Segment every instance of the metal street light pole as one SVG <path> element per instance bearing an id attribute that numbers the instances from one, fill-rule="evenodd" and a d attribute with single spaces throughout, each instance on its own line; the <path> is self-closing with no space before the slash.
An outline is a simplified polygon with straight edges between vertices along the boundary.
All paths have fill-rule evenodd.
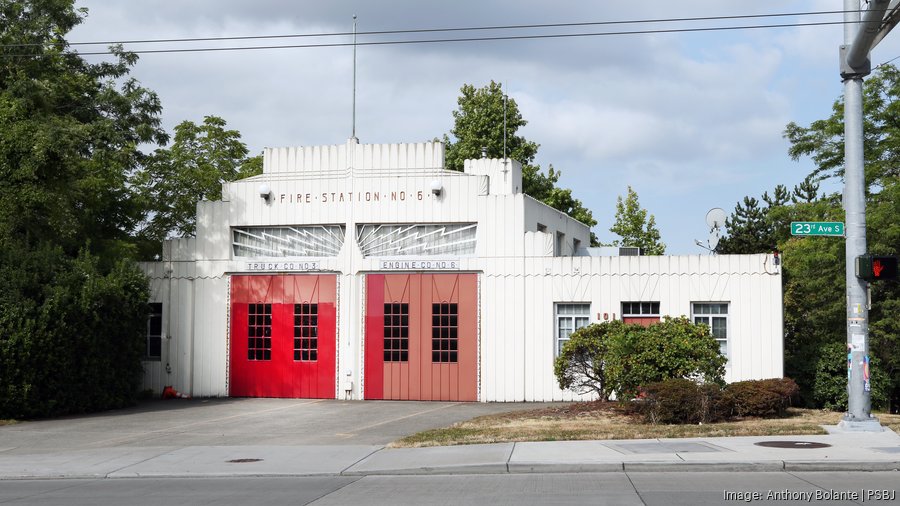
<path id="1" fill-rule="evenodd" d="M 856 257 L 866 254 L 866 217 L 863 138 L 863 77 L 871 72 L 868 55 L 875 37 L 879 34 L 881 23 L 888 5 L 888 0 L 872 0 L 861 25 L 860 0 L 844 0 L 844 44 L 841 48 L 841 74 L 844 85 L 845 159 L 843 203 L 846 215 L 846 240 L 845 267 L 847 307 L 848 387 L 848 410 L 840 424 L 845 430 L 866 431 L 883 431 L 877 419 L 871 416 L 871 404 L 869 382 L 867 282 L 857 277 L 855 271 Z"/>

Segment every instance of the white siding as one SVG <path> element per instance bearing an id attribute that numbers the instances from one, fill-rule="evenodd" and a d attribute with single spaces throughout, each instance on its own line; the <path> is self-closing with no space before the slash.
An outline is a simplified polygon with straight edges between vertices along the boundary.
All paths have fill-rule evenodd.
<path id="1" fill-rule="evenodd" d="M 692 302 L 729 302 L 729 358 L 727 380 L 782 376 L 782 331 L 781 278 L 768 255 L 715 256 L 571 257 L 572 238 L 589 245 L 588 227 L 520 193 L 488 183 L 500 161 L 483 161 L 468 174 L 443 170 L 443 147 L 440 143 L 361 145 L 350 142 L 336 146 L 266 149 L 263 175 L 224 185 L 225 201 L 198 203 L 198 239 L 180 239 L 164 243 L 164 262 L 141 265 L 151 278 L 152 300 L 164 303 L 163 360 L 145 363 L 144 387 L 160 391 L 165 384 L 197 396 L 227 396 L 228 354 L 228 282 L 230 274 L 246 272 L 248 258 L 231 258 L 231 227 L 240 226 L 343 224 L 346 228 L 345 244 L 337 257 L 319 258 L 322 271 L 338 274 L 338 324 L 336 397 L 345 397 L 341 384 L 350 370 L 353 383 L 352 398 L 363 398 L 365 274 L 381 269 L 378 258 L 363 258 L 355 239 L 357 223 L 477 223 L 475 255 L 457 259 L 463 272 L 479 272 L 480 300 L 480 401 L 563 400 L 590 398 L 559 389 L 553 374 L 555 346 L 554 302 L 590 302 L 592 323 L 606 313 L 619 319 L 623 300 L 659 301 L 662 315 L 690 315 Z M 274 196 L 268 203 L 258 195 L 262 182 L 269 186 Z M 565 233 L 565 249 L 554 253 L 556 232 Z M 434 180 L 444 187 L 440 198 L 430 193 Z M 537 232 L 537 222 L 547 226 L 547 233 Z"/>

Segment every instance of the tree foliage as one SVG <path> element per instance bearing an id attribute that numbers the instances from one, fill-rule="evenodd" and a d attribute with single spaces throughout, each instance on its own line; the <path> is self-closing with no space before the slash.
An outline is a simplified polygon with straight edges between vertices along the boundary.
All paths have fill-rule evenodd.
<path id="1" fill-rule="evenodd" d="M 70 51 L 64 35 L 81 21 L 83 15 L 72 7 L 71 1 L 43 0 L 27 2 L 3 2 L 0 6 L 0 144 L 0 237 L 14 237 L 31 245 L 49 242 L 61 245 L 68 254 L 75 255 L 90 236 L 92 250 L 102 254 L 130 249 L 129 233 L 140 219 L 141 213 L 128 182 L 128 175 L 145 161 L 145 157 L 138 148 L 139 144 L 165 142 L 166 134 L 160 127 L 160 101 L 154 93 L 141 87 L 128 73 L 137 57 L 113 47 L 114 61 L 91 64 Z"/>
<path id="2" fill-rule="evenodd" d="M 84 250 L 74 259 L 52 245 L 33 250 L 11 245 L 0 250 L 0 390 L 0 418 L 27 418 L 86 412 L 126 406 L 133 402 L 141 380 L 149 291 L 146 278 L 129 260 L 118 261 L 112 269 L 103 269 L 97 257 Z"/>
<path id="3" fill-rule="evenodd" d="M 194 236 L 196 225 L 196 202 L 203 200 L 213 201 L 222 199 L 221 184 L 261 173 L 261 156 L 248 158 L 248 149 L 240 139 L 240 133 L 226 128 L 225 120 L 215 116 L 206 116 L 202 124 L 198 125 L 190 121 L 184 121 L 175 127 L 174 143 L 169 147 L 157 149 L 149 159 L 145 167 L 136 174 L 133 181 L 140 196 L 145 215 L 145 223 L 138 235 L 151 244 L 154 250 L 158 250 L 163 240 L 175 236 Z"/>
<path id="4" fill-rule="evenodd" d="M 619 321 L 614 321 L 588 325 L 577 330 L 572 334 L 554 363 L 554 372 L 558 380 L 560 388 L 572 390 L 579 393 L 593 392 L 601 400 L 605 401 L 609 399 L 612 389 L 610 384 L 606 379 L 605 373 L 609 347 L 609 341 L 622 332 L 624 324 Z"/>
<path id="5" fill-rule="evenodd" d="M 789 221 L 844 221 L 840 194 L 819 195 L 818 182 L 824 179 L 843 178 L 844 152 L 843 100 L 834 102 L 832 115 L 803 127 L 791 122 L 786 128 L 784 135 L 791 143 L 789 153 L 795 160 L 808 155 L 817 166 L 792 193 L 791 202 L 769 212 L 780 221 L 777 231 L 778 248 L 784 251 L 784 292 L 786 371 L 796 379 L 805 400 L 811 404 L 835 408 L 843 406 L 846 401 L 846 350 L 845 255 L 843 241 L 832 238 L 792 238 L 789 234 Z M 900 250 L 900 226 L 896 218 L 900 209 L 900 109 L 900 72 L 895 66 L 885 65 L 876 70 L 864 85 L 864 145 L 868 251 L 877 254 L 898 254 Z M 870 333 L 869 350 L 871 357 L 873 405 L 894 410 L 900 408 L 900 303 L 900 290 L 896 283 L 872 283 L 873 308 L 870 313 Z"/>
<path id="6" fill-rule="evenodd" d="M 776 248 L 776 242 L 772 225 L 768 218 L 768 208 L 761 208 L 757 199 L 750 197 L 744 197 L 743 204 L 739 202 L 731 216 L 726 219 L 725 226 L 727 235 L 721 239 L 715 252 L 726 254 L 745 254 L 770 252 Z M 768 197 L 767 193 L 764 197 Z"/>
<path id="7" fill-rule="evenodd" d="M 612 358 L 607 369 L 607 376 L 618 396 L 623 399 L 636 396 L 642 386 L 672 378 L 696 378 L 707 383 L 723 383 L 726 359 L 720 352 L 719 343 L 712 337 L 708 325 L 692 323 L 687 317 L 666 317 L 660 323 L 644 327 L 637 325 L 628 325 L 628 331 L 622 333 L 610 345 L 609 354 Z"/>
<path id="8" fill-rule="evenodd" d="M 622 238 L 613 241 L 613 245 L 619 246 L 640 247 L 644 255 L 665 255 L 665 245 L 661 240 L 659 231 L 656 227 L 654 215 L 648 213 L 646 209 L 641 208 L 637 193 L 628 185 L 627 195 L 624 200 L 621 195 L 617 198 L 615 218 L 615 222 L 609 230 Z"/>
<path id="9" fill-rule="evenodd" d="M 561 388 L 568 388 L 580 393 L 593 392 L 602 400 L 607 400 L 613 392 L 620 399 L 629 399 L 637 395 L 641 387 L 672 378 L 696 378 L 709 383 L 723 383 L 725 358 L 719 351 L 719 345 L 711 335 L 706 325 L 693 323 L 685 317 L 673 318 L 665 316 L 662 322 L 646 327 L 615 321 L 589 325 L 574 332 L 554 364 L 554 371 Z"/>
<path id="10" fill-rule="evenodd" d="M 70 50 L 64 36 L 85 16 L 68 0 L 35 0 L 26 2 L 0 1 L 0 241 L 4 245 L 0 252 L 0 417 L 29 417 L 104 409 L 123 405 L 134 399 L 141 372 L 141 358 L 148 306 L 147 280 L 129 261 L 135 250 L 131 234 L 143 214 L 128 177 L 148 160 L 138 146 L 164 142 L 167 136 L 160 126 L 158 97 L 127 75 L 137 56 L 114 47 L 112 61 L 91 64 Z"/>
<path id="11" fill-rule="evenodd" d="M 865 179 L 867 188 L 882 187 L 896 183 L 896 179 L 900 172 L 900 124 L 897 120 L 900 116 L 900 71 L 894 65 L 882 65 L 864 83 L 863 98 Z M 791 144 L 789 151 L 790 156 L 796 160 L 804 156 L 810 156 L 817 166 L 811 175 L 815 181 L 832 177 L 843 178 L 844 160 L 844 150 L 843 97 L 834 102 L 831 117 L 813 122 L 807 127 L 802 127 L 792 122 L 787 125 L 784 134 Z"/>
<path id="12" fill-rule="evenodd" d="M 556 186 L 562 173 L 551 165 L 545 174 L 534 161 L 539 145 L 516 134 L 519 128 L 528 124 L 522 116 L 514 99 L 506 97 L 500 83 L 492 82 L 480 89 L 466 83 L 462 86 L 457 109 L 453 111 L 454 125 L 450 133 L 453 137 L 444 134 L 444 142 L 446 146 L 446 165 L 448 169 L 463 171 L 464 160 L 481 158 L 483 148 L 490 158 L 504 158 L 504 140 L 506 156 L 522 163 L 523 189 L 524 193 L 592 227 L 597 224 L 591 212 L 569 190 Z M 596 238 L 592 232 L 592 244 L 597 244 Z M 505 132 L 504 127 L 504 108 L 505 112 Z"/>

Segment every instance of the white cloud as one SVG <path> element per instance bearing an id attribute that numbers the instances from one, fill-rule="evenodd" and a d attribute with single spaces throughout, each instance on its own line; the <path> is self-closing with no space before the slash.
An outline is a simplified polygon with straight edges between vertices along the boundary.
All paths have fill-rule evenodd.
<path id="1" fill-rule="evenodd" d="M 724 32 L 389 46 L 359 47 L 357 134 L 363 142 L 413 142 L 432 139 L 450 130 L 459 88 L 464 82 L 480 86 L 493 79 L 505 82 L 529 123 L 521 133 L 542 145 L 538 162 L 564 169 L 562 181 L 601 216 L 610 218 L 616 197 L 630 182 L 638 188 L 644 205 L 657 215 L 664 235 L 684 236 L 681 213 L 701 213 L 714 206 L 729 208 L 745 194 L 757 195 L 779 183 L 791 185 L 802 179 L 804 167 L 789 161 L 781 131 L 788 121 L 807 122 L 826 115 L 839 89 L 836 68 L 839 27 Z M 553 1 L 423 3 L 406 0 L 311 2 L 197 0 L 193 2 L 92 0 L 90 18 L 69 40 L 88 40 L 332 32 L 350 30 L 351 14 L 359 14 L 361 30 L 369 30 L 617 20 L 839 9 L 832 0 L 794 1 L 757 0 L 618 3 L 565 0 Z M 351 134 L 351 50 L 345 48 L 144 55 L 133 72 L 149 88 L 161 94 L 166 126 L 212 114 L 223 116 L 254 150 L 267 146 L 342 143 Z M 648 28 L 652 25 L 577 27 L 579 32 Z M 900 42 L 884 41 L 884 59 L 900 54 Z M 678 245 L 669 240 L 676 252 L 694 251 L 691 239 Z M 251 44 L 284 43 L 270 40 Z"/>

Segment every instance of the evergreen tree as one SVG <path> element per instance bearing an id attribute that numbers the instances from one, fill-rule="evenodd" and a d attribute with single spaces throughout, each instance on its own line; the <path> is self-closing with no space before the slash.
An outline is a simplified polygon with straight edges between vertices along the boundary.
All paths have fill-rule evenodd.
<path id="1" fill-rule="evenodd" d="M 800 184 L 794 187 L 791 199 L 795 203 L 803 202 L 808 203 L 815 201 L 818 195 L 819 184 L 813 181 L 811 174 L 805 178 Z"/>
<path id="2" fill-rule="evenodd" d="M 725 226 L 727 236 L 721 239 L 716 249 L 717 253 L 728 254 L 745 254 L 770 252 L 777 248 L 771 225 L 767 219 L 766 209 L 761 208 L 757 199 L 745 196 L 742 203 L 738 202 L 732 215 L 726 219 Z M 777 191 L 774 200 L 766 194 L 762 198 L 776 203 L 780 197 Z"/>

